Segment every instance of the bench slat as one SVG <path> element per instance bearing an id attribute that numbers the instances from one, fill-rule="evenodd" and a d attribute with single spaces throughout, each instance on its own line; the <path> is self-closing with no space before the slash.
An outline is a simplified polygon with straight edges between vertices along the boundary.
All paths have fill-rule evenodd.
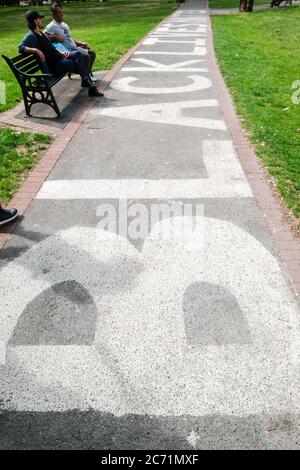
<path id="1" fill-rule="evenodd" d="M 11 60 L 11 61 L 18 69 L 33 61 L 36 61 L 38 64 L 38 61 L 35 55 L 31 54 L 27 55 L 20 55 L 12 59 Z"/>
<path id="2" fill-rule="evenodd" d="M 24 73 L 27 73 L 32 74 L 39 70 L 41 70 L 41 65 L 35 61 L 32 62 L 27 64 L 23 67 L 18 67 L 18 70 Z"/>

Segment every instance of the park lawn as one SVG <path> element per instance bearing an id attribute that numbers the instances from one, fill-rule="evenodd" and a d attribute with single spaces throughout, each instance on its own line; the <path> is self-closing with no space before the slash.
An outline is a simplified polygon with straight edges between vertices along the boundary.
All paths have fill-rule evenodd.
<path id="1" fill-rule="evenodd" d="M 300 33 L 299 25 L 300 21 L 300 7 L 283 9 L 266 10 L 249 14 L 212 17 L 212 21 L 216 54 L 226 83 L 231 91 L 238 113 L 243 119 L 245 128 L 249 131 L 250 139 L 254 144 L 258 155 L 266 167 L 270 175 L 275 178 L 279 192 L 283 197 L 286 204 L 292 211 L 299 221 L 300 213 L 300 104 L 292 104 L 292 83 L 300 79 L 300 64 L 299 55 Z"/>
<path id="2" fill-rule="evenodd" d="M 37 133 L 33 134 L 28 132 L 18 132 L 9 128 L 0 128 L 0 154 L 1 158 L 0 171 L 0 200 L 5 204 L 9 201 L 24 179 L 29 171 L 36 163 L 47 146 L 51 142 L 52 138 L 47 135 Z"/>
<path id="3" fill-rule="evenodd" d="M 209 0 L 209 4 L 210 8 L 215 8 L 219 9 L 226 8 L 239 8 L 239 0 Z M 254 7 L 255 9 L 255 5 L 263 4 L 270 5 L 271 1 L 271 0 L 268 3 L 268 0 L 254 0 Z"/>
<path id="4" fill-rule="evenodd" d="M 77 2 L 64 5 L 65 21 L 71 28 L 73 36 L 77 39 L 85 40 L 90 43 L 93 48 L 97 53 L 97 58 L 94 66 L 95 70 L 109 70 L 121 56 L 133 46 L 164 18 L 178 7 L 175 0 L 110 0 L 104 3 L 94 2 Z M 1 53 L 11 57 L 17 55 L 17 47 L 27 30 L 24 16 L 29 7 L 9 7 L 0 9 L 0 35 Z M 0 112 L 13 107 L 21 98 L 21 93 L 19 87 L 10 70 L 0 56 L 0 80 L 4 81 L 6 86 L 6 104 L 0 104 Z M 37 8 L 46 15 L 44 23 L 45 27 L 51 19 L 49 5 Z"/>

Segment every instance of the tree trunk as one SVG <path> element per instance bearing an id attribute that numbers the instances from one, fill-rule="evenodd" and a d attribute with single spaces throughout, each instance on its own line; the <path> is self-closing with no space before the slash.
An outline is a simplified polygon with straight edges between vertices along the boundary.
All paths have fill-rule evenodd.
<path id="1" fill-rule="evenodd" d="M 240 0 L 239 9 L 240 12 L 252 12 L 253 10 L 254 0 Z"/>
<path id="2" fill-rule="evenodd" d="M 246 12 L 247 10 L 247 0 L 240 0 L 239 9 L 240 12 Z"/>
<path id="3" fill-rule="evenodd" d="M 248 12 L 252 12 L 253 10 L 254 0 L 248 0 L 247 5 L 247 10 Z"/>

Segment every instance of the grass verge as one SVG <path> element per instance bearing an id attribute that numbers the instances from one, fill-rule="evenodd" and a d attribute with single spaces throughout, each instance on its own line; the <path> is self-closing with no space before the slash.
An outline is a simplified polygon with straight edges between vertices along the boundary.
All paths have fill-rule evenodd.
<path id="1" fill-rule="evenodd" d="M 261 158 L 269 173 L 276 181 L 278 190 L 288 207 L 298 219 L 298 228 L 300 213 L 300 69 L 299 54 L 300 32 L 299 28 L 300 16 L 300 7 L 283 9 L 267 10 L 250 14 L 212 17 L 212 21 L 216 54 L 224 79 L 232 94 L 239 115 L 243 118 L 244 126 L 249 132 L 249 138 L 255 146 L 257 154 Z M 293 93 L 295 97 L 299 104 L 291 102 Z M 296 88 L 292 89 L 292 83 Z"/>
<path id="2" fill-rule="evenodd" d="M 94 66 L 94 70 L 109 70 L 121 56 L 132 47 L 160 21 L 177 8 L 178 4 L 173 0 L 110 0 L 104 3 L 94 2 L 77 2 L 64 5 L 64 19 L 69 25 L 75 39 L 88 41 L 97 53 L 97 58 Z M 1 53 L 11 57 L 17 55 L 17 47 L 27 31 L 27 27 L 24 16 L 29 7 L 9 7 L 0 9 L 0 35 Z M 6 84 L 6 104 L 0 104 L 0 111 L 12 108 L 21 98 L 21 91 L 10 70 L 0 56 L 0 79 Z M 45 26 L 52 20 L 49 6 L 37 7 L 47 17 L 43 20 Z"/>
<path id="3" fill-rule="evenodd" d="M 239 8 L 239 0 L 209 0 L 209 4 L 210 8 L 222 9 L 225 8 Z M 270 4 L 271 0 L 268 3 L 268 0 L 254 0 L 254 7 L 255 9 L 255 5 L 266 4 Z"/>
<path id="4" fill-rule="evenodd" d="M 43 152 L 52 139 L 50 136 L 38 133 L 33 134 L 28 132 L 18 132 L 9 128 L 0 128 L 0 199 L 5 204 L 8 202 L 19 187 L 31 168 L 36 164 Z"/>

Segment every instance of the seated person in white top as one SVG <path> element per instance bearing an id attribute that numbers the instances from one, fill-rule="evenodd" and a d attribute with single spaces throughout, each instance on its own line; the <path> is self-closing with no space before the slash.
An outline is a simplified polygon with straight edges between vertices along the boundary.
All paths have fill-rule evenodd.
<path id="1" fill-rule="evenodd" d="M 76 41 L 72 38 L 69 26 L 63 22 L 63 14 L 62 7 L 59 3 L 55 2 L 50 7 L 53 17 L 53 21 L 48 24 L 44 31 L 44 32 L 52 42 L 56 42 L 61 43 L 64 47 L 70 51 L 80 51 L 83 55 L 85 62 L 86 66 L 92 75 L 92 68 L 96 57 L 96 53 L 90 49 L 89 43 L 78 41 Z"/>

